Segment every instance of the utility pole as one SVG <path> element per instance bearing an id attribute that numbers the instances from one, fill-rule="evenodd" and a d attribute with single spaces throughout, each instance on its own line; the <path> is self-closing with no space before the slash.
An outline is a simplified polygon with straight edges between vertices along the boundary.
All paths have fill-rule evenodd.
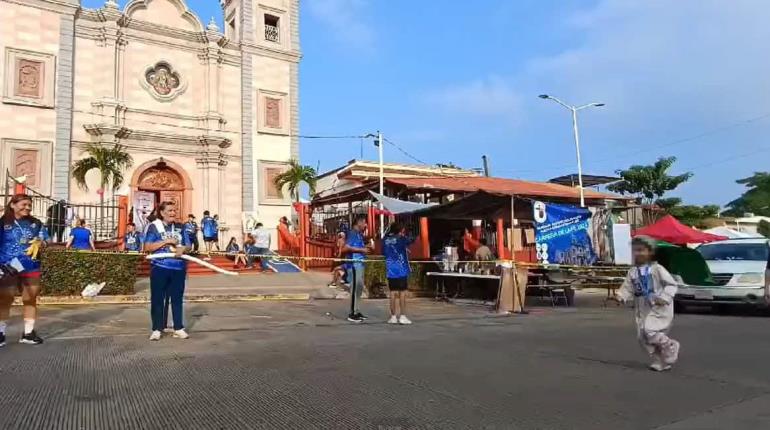
<path id="1" fill-rule="evenodd" d="M 377 134 L 377 141 L 379 157 L 379 194 L 384 197 L 384 169 L 383 150 L 384 144 L 382 132 L 378 131 Z M 381 212 L 379 217 L 380 225 L 380 238 L 384 237 L 385 226 L 384 225 L 384 213 L 382 213 L 384 207 L 382 201 L 380 201 L 379 206 Z"/>
<path id="2" fill-rule="evenodd" d="M 543 94 L 538 96 L 542 99 L 552 100 L 563 107 L 571 111 L 572 116 L 573 130 L 576 152 L 578 175 L 578 185 L 580 196 L 580 203 L 581 207 L 585 207 L 584 190 L 582 176 L 582 167 L 577 118 L 577 112 L 583 109 L 593 107 L 601 107 L 605 105 L 604 103 L 599 103 L 595 102 L 580 106 L 572 106 L 552 96 L 545 94 Z"/>
<path id="3" fill-rule="evenodd" d="M 490 175 L 489 168 L 488 159 L 486 155 L 482 155 L 483 167 L 484 176 L 487 177 L 491 176 Z"/>

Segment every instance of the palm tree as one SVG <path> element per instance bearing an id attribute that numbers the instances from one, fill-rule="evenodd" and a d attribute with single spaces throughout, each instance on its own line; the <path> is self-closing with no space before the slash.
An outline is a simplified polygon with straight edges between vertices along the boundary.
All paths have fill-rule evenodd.
<path id="1" fill-rule="evenodd" d="M 100 176 L 100 200 L 102 224 L 104 217 L 104 195 L 106 188 L 110 185 L 113 192 L 121 186 L 124 180 L 124 171 L 133 165 L 133 160 L 130 154 L 125 151 L 122 145 L 107 146 L 95 143 L 90 143 L 85 147 L 85 152 L 88 156 L 77 161 L 73 164 L 72 173 L 73 177 L 80 188 L 87 191 L 86 174 L 93 169 L 98 169 Z"/>
<path id="2" fill-rule="evenodd" d="M 291 197 L 294 201 L 299 202 L 299 192 L 300 184 L 304 182 L 308 185 L 311 198 L 315 193 L 316 183 L 316 178 L 317 174 L 315 169 L 309 166 L 302 165 L 296 160 L 293 159 L 289 161 L 289 169 L 278 175 L 274 179 L 274 184 L 281 193 L 283 188 L 287 187 Z"/>

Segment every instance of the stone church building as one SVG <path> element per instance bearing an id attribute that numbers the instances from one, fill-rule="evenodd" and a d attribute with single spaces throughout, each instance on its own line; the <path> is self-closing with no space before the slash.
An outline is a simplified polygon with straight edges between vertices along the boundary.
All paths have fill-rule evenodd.
<path id="1" fill-rule="evenodd" d="M 130 0 L 122 10 L 113 0 L 107 0 L 100 9 L 82 9 L 79 0 L 0 0 L 0 85 L 0 172 L 10 171 L 13 176 L 26 175 L 28 185 L 46 195 L 78 202 L 98 201 L 98 174 L 94 170 L 88 191 L 78 188 L 71 176 L 71 164 L 82 157 L 86 144 L 123 145 L 135 161 L 118 193 L 128 195 L 131 207 L 146 209 L 166 200 L 177 201 L 183 215 L 211 210 L 236 235 L 247 216 L 271 226 L 290 213 L 290 201 L 272 185 L 272 179 L 285 168 L 289 159 L 298 157 L 298 64 L 300 59 L 297 0 L 221 0 L 225 29 L 220 29 L 214 21 L 205 26 L 183 0 Z"/>

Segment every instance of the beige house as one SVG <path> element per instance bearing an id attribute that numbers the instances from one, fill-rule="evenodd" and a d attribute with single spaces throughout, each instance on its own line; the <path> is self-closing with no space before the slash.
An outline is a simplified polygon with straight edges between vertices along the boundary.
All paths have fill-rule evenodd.
<path id="1" fill-rule="evenodd" d="M 0 172 L 10 171 L 15 176 L 26 175 L 28 185 L 45 194 L 78 202 L 97 201 L 97 172 L 87 192 L 76 187 L 69 169 L 88 143 L 125 146 L 136 160 L 119 192 L 128 195 L 133 207 L 154 205 L 163 200 L 177 201 L 183 213 L 200 214 L 207 209 L 220 215 L 221 223 L 237 232 L 246 217 L 274 226 L 280 217 L 290 213 L 290 203 L 272 184 L 272 178 L 283 170 L 288 160 L 298 156 L 298 64 L 300 59 L 298 23 L 298 0 L 221 0 L 225 29 L 220 29 L 213 21 L 206 25 L 189 10 L 185 0 L 131 0 L 121 11 L 113 0 L 107 0 L 101 9 L 83 9 L 78 0 L 0 0 L 0 85 Z"/>

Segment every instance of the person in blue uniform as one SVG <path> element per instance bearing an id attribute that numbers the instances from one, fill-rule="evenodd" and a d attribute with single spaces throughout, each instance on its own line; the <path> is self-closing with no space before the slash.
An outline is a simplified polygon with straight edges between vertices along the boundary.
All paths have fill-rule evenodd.
<path id="1" fill-rule="evenodd" d="M 0 346 L 5 345 L 5 333 L 15 292 L 20 291 L 22 295 L 24 328 L 20 343 L 24 344 L 37 345 L 43 343 L 43 339 L 38 336 L 35 330 L 35 323 L 37 316 L 37 297 L 40 291 L 40 262 L 26 254 L 32 242 L 39 241 L 43 244 L 49 239 L 47 231 L 41 221 L 31 215 L 32 201 L 28 195 L 20 194 L 14 196 L 8 201 L 0 222 L 0 263 L 8 263 L 16 258 L 24 268 L 18 274 L 0 279 Z"/>
<path id="2" fill-rule="evenodd" d="M 218 240 L 218 227 L 217 222 L 215 218 L 211 217 L 210 212 L 207 210 L 205 210 L 201 222 L 203 237 L 206 250 L 206 253 L 210 256 L 212 249 L 216 244 Z M 217 248 L 218 251 L 218 245 Z"/>
<path id="3" fill-rule="evenodd" d="M 166 296 L 170 298 L 174 326 L 173 337 L 187 340 L 189 336 L 185 329 L 183 321 L 183 298 L 186 276 L 187 262 L 180 258 L 189 248 L 189 238 L 184 233 L 182 224 L 176 222 L 177 208 L 172 202 L 162 202 L 157 209 L 158 219 L 150 224 L 146 232 L 144 250 L 149 253 L 165 253 L 172 252 L 176 254 L 176 258 L 165 258 L 152 260 L 150 279 L 152 332 L 149 340 L 155 341 L 160 340 L 162 331 L 166 325 L 164 308 Z"/>
<path id="4" fill-rule="evenodd" d="M 66 249 L 87 250 L 95 250 L 92 232 L 86 226 L 86 220 L 80 219 L 75 227 L 70 231 L 68 240 L 66 244 Z"/>
<path id="5" fill-rule="evenodd" d="M 124 250 L 130 252 L 140 252 L 142 248 L 142 238 L 141 233 L 136 231 L 136 227 L 134 223 L 129 223 L 127 226 L 127 230 L 124 239 Z"/>
<path id="6" fill-rule="evenodd" d="M 185 234 L 187 234 L 191 244 L 191 249 L 193 253 L 197 253 L 199 250 L 198 232 L 199 228 L 196 222 L 196 217 L 192 214 L 188 214 L 188 220 L 184 226 Z"/>
<path id="7" fill-rule="evenodd" d="M 364 263 L 367 254 L 371 253 L 371 248 L 365 244 L 363 235 L 367 227 L 367 221 L 365 216 L 359 216 L 355 221 L 351 230 L 348 232 L 345 245 L 342 251 L 347 257 L 351 261 L 347 263 L 348 277 L 350 284 L 351 305 L 349 314 L 347 320 L 358 324 L 364 321 L 368 318 L 360 312 L 360 302 L 364 286 L 364 280 L 365 276 Z"/>
<path id="8" fill-rule="evenodd" d="M 408 247 L 413 243 L 413 239 L 406 236 L 404 227 L 400 224 L 394 222 L 390 227 L 389 232 L 383 240 L 383 253 L 385 257 L 386 271 L 386 275 L 390 292 L 390 308 L 391 316 L 388 323 L 393 324 L 411 324 L 411 322 L 406 316 L 406 298 L 408 286 L 408 278 L 411 271 L 409 263 L 408 252 Z"/>

